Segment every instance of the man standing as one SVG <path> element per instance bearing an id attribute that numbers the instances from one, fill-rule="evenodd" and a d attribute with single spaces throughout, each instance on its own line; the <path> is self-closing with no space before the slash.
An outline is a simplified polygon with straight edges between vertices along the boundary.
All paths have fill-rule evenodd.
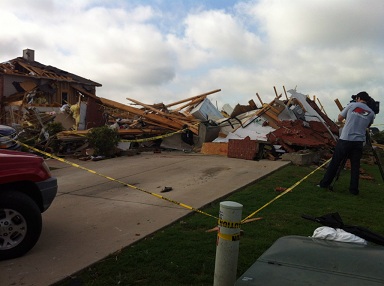
<path id="1" fill-rule="evenodd" d="M 375 117 L 374 111 L 368 107 L 367 102 L 371 99 L 367 92 L 363 91 L 352 97 L 356 100 L 347 105 L 341 112 L 338 117 L 340 124 L 345 118 L 345 123 L 334 151 L 332 159 L 323 178 L 320 182 L 318 186 L 324 188 L 328 188 L 337 174 L 337 170 L 344 159 L 349 158 L 351 165 L 351 172 L 349 192 L 354 195 L 359 195 L 359 177 L 360 161 L 363 151 L 363 146 L 366 140 L 366 129 L 372 124 Z"/>

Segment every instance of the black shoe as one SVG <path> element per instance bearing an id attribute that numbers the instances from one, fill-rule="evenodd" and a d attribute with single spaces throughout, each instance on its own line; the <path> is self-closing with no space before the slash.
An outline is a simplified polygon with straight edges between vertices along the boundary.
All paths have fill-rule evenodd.
<path id="1" fill-rule="evenodd" d="M 359 193 L 359 191 L 351 191 L 350 189 L 349 193 L 350 191 L 350 194 L 357 196 Z"/>
<path id="2" fill-rule="evenodd" d="M 324 186 L 319 183 L 320 184 L 315 185 L 320 188 L 326 189 L 332 192 L 333 190 L 333 186 L 329 185 L 328 186 Z"/>
<path id="3" fill-rule="evenodd" d="M 322 188 L 327 188 L 325 189 L 329 188 L 329 186 L 325 186 L 319 183 L 319 184 L 316 185 L 317 187 Z"/>

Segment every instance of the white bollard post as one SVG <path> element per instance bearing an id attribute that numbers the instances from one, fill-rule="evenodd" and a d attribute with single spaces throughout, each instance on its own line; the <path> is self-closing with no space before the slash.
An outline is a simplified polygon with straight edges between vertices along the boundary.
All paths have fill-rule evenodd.
<path id="1" fill-rule="evenodd" d="M 217 239 L 216 258 L 215 263 L 214 286 L 224 286 L 229 285 L 233 286 L 236 280 L 238 258 L 241 220 L 243 205 L 235 202 L 228 201 L 220 202 L 219 224 L 218 222 L 219 229 Z"/>

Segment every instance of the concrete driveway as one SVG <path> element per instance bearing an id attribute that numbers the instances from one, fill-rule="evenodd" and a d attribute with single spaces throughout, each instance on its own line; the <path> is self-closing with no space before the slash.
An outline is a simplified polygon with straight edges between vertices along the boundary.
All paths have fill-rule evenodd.
<path id="1" fill-rule="evenodd" d="M 187 209 L 132 188 L 128 187 L 52 159 L 47 161 L 51 168 L 56 168 L 51 172 L 58 178 L 59 192 L 52 205 L 43 215 L 43 230 L 40 239 L 36 245 L 28 254 L 21 258 L 0 262 L 0 285 L 28 285 L 41 286 L 55 283 L 72 274 L 172 223 L 191 212 Z M 211 202 L 219 199 L 259 179 L 289 163 L 285 161 L 272 161 L 266 160 L 254 161 L 199 154 L 163 151 L 162 153 L 143 153 L 138 155 L 99 161 L 86 161 L 70 160 L 73 162 L 149 192 L 157 193 L 174 200 L 196 208 L 200 208 Z M 161 193 L 164 187 L 173 187 L 171 192 Z M 216 223 L 213 218 L 212 225 Z"/>

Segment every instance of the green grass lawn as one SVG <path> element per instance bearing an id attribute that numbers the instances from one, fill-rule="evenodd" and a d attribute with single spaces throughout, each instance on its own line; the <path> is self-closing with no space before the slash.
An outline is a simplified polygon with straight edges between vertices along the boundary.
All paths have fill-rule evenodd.
<path id="1" fill-rule="evenodd" d="M 205 232 L 216 226 L 217 220 L 199 213 L 195 213 L 166 228 L 114 254 L 59 283 L 56 285 L 212 285 L 213 281 L 216 250 L 216 232 Z M 279 237 L 290 235 L 312 236 L 314 230 L 321 225 L 311 221 L 301 218 L 302 213 L 317 216 L 339 211 L 344 223 L 363 226 L 373 231 L 384 235 L 384 222 L 382 218 L 384 202 L 384 191 L 383 182 L 377 165 L 362 164 L 362 168 L 375 180 L 360 180 L 360 196 L 350 195 L 348 191 L 349 177 L 349 171 L 344 169 L 332 192 L 316 187 L 324 172 L 323 168 L 311 175 L 290 192 L 284 195 L 254 215 L 263 219 L 242 225 L 243 235 L 240 241 L 240 251 L 238 261 L 237 278 L 250 267 L 262 253 L 268 249 Z M 243 218 L 262 207 L 280 194 L 274 188 L 279 187 L 289 188 L 318 167 L 316 166 L 298 166 L 290 165 L 264 178 L 256 183 L 223 199 L 243 204 Z M 202 210 L 217 217 L 219 212 L 219 202 L 215 202 Z"/>

